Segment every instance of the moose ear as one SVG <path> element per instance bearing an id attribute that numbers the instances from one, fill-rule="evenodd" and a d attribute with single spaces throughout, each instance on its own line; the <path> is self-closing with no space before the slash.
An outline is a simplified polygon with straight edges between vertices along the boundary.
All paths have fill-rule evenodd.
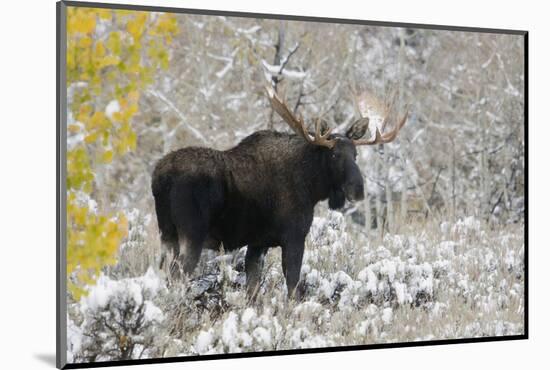
<path id="1" fill-rule="evenodd" d="M 349 139 L 356 140 L 361 139 L 367 132 L 369 123 L 369 119 L 368 117 L 364 117 L 354 122 L 351 126 L 346 132 L 345 134 Z"/>

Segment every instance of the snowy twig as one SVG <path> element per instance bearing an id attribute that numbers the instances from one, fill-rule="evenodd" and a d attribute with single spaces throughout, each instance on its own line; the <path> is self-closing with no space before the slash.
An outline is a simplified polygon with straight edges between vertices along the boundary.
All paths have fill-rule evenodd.
<path id="1" fill-rule="evenodd" d="M 207 145 L 209 143 L 208 139 L 197 129 L 188 123 L 185 123 L 186 119 L 182 112 L 167 98 L 160 92 L 148 88 L 147 93 L 157 98 L 167 105 L 171 109 L 175 112 L 180 119 L 181 122 L 193 135 Z"/>

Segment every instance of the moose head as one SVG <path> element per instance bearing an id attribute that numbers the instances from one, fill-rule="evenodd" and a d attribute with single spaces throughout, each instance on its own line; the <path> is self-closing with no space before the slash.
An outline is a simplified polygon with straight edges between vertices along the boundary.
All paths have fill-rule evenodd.
<path id="1" fill-rule="evenodd" d="M 357 147 L 363 145 L 371 145 L 388 143 L 394 140 L 401 129 L 407 121 L 408 111 L 404 114 L 391 131 L 382 134 L 379 128 L 375 129 L 374 139 L 366 139 L 362 137 L 369 131 L 370 118 L 365 115 L 353 123 L 344 135 L 340 134 L 333 134 L 331 127 L 322 132 L 321 119 L 315 119 L 315 130 L 313 134 L 308 131 L 302 117 L 293 113 L 283 99 L 269 86 L 266 91 L 272 107 L 290 127 L 296 134 L 302 137 L 310 144 L 327 148 L 329 154 L 324 157 L 328 158 L 329 180 L 332 185 L 329 197 L 329 208 L 336 209 L 343 207 L 346 199 L 351 202 L 364 199 L 364 184 L 363 177 L 356 162 L 357 152 Z M 382 131 L 387 126 L 395 99 L 392 99 L 391 103 L 384 106 L 384 114 L 382 122 Z"/>

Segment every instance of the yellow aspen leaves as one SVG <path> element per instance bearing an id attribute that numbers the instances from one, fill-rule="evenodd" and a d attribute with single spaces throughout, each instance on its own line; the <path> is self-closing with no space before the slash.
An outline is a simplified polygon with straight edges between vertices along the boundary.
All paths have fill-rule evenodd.
<path id="1" fill-rule="evenodd" d="M 111 20 L 112 16 L 112 10 L 108 9 L 96 9 L 96 12 L 99 18 L 103 20 Z"/>
<path id="2" fill-rule="evenodd" d="M 87 151 L 82 147 L 78 147 L 75 149 L 67 151 L 67 171 L 70 176 L 67 176 L 67 189 L 82 189 L 82 191 L 89 192 L 92 190 L 93 173 L 90 164 L 90 160 Z"/>
<path id="3" fill-rule="evenodd" d="M 72 228 L 68 235 L 68 244 L 72 247 L 67 249 L 67 271 L 74 274 L 69 275 L 68 287 L 74 299 L 78 300 L 86 292 L 85 285 L 93 284 L 95 276 L 99 275 L 102 266 L 116 264 L 115 256 L 120 243 L 126 235 L 127 219 L 121 214 L 117 215 L 109 214 L 99 215 L 90 210 L 88 206 L 79 201 L 74 193 L 68 194 L 67 221 Z"/>
<path id="4" fill-rule="evenodd" d="M 128 21 L 127 26 L 127 30 L 132 36 L 135 42 L 139 42 L 144 31 L 145 22 L 146 22 L 150 14 L 146 12 L 136 12 L 135 16 L 132 19 Z"/>
<path id="5" fill-rule="evenodd" d="M 96 25 L 96 11 L 89 11 L 92 9 L 80 8 L 69 8 L 69 14 L 67 18 L 67 30 L 69 34 L 88 34 L 92 33 L 95 29 Z"/>
<path id="6" fill-rule="evenodd" d="M 93 58 L 96 60 L 100 60 L 105 56 L 106 50 L 104 45 L 102 41 L 99 41 L 95 43 Z"/>
<path id="7" fill-rule="evenodd" d="M 172 35 L 178 34 L 178 27 L 176 18 L 167 13 L 161 13 L 158 17 L 153 27 L 148 30 L 150 35 L 163 37 L 165 41 L 168 45 L 172 42 Z"/>
<path id="8" fill-rule="evenodd" d="M 107 41 L 107 46 L 111 52 L 115 55 L 117 55 L 121 53 L 121 37 L 119 32 L 115 31 L 109 34 Z"/>
<path id="9" fill-rule="evenodd" d="M 102 158 L 103 163 L 107 164 L 111 162 L 113 158 L 113 151 L 111 150 L 105 150 L 107 151 L 103 152 L 102 156 L 101 160 Z"/>
<path id="10" fill-rule="evenodd" d="M 95 174 L 100 168 L 113 162 L 117 157 L 135 149 L 137 144 L 137 136 L 132 127 L 132 119 L 139 111 L 140 91 L 152 82 L 157 68 L 168 68 L 169 54 L 167 47 L 178 32 L 177 19 L 172 14 L 86 8 L 67 7 L 67 83 L 70 104 L 69 108 L 74 121 L 68 123 L 67 134 L 73 141 L 67 152 L 67 268 L 69 293 L 76 300 L 86 293 L 87 286 L 93 284 L 104 266 L 116 263 L 118 247 L 127 234 L 126 221 L 122 212 L 106 212 L 99 207 L 91 209 L 89 205 L 77 199 L 77 194 L 92 199 L 91 195 L 96 190 Z"/>

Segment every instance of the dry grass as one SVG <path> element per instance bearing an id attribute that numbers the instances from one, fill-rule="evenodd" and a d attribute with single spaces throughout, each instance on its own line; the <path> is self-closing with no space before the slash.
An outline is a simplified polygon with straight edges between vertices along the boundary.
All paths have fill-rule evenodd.
<path id="1" fill-rule="evenodd" d="M 244 249 L 229 255 L 204 252 L 194 276 L 183 282 L 173 282 L 153 300 L 166 316 L 158 328 L 155 347 L 146 353 L 165 356 L 332 346 L 522 334 L 524 311 L 523 224 L 488 225 L 472 217 L 452 223 L 435 221 L 400 225 L 399 234 L 366 234 L 365 230 L 339 213 L 320 208 L 308 236 L 301 277 L 305 283 L 305 296 L 301 302 L 288 300 L 280 263 L 281 255 L 279 248 L 270 250 L 266 257 L 260 294 L 254 302 L 247 299 L 243 285 L 245 278 L 243 267 Z M 142 276 L 150 266 L 158 267 L 159 243 L 154 220 L 137 212 L 131 223 L 130 238 L 121 250 L 119 264 L 105 273 L 116 279 Z M 163 271 L 157 271 L 158 275 L 165 276 Z"/>

